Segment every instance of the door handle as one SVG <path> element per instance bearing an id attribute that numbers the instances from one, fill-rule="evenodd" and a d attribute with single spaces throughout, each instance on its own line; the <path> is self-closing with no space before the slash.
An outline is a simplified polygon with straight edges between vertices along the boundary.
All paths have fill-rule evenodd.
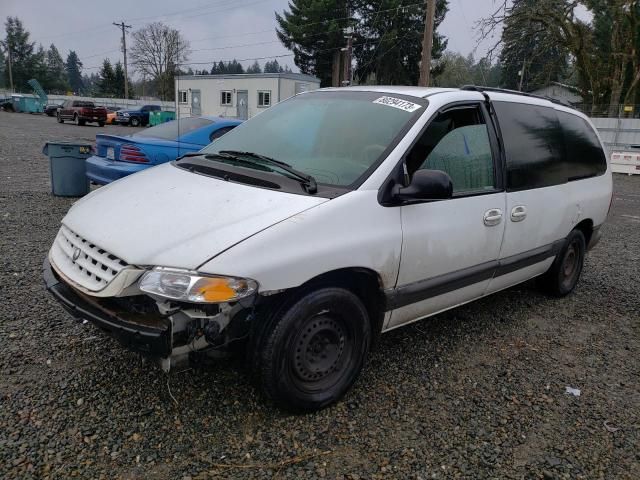
<path id="1" fill-rule="evenodd" d="M 525 206 L 519 205 L 521 206 L 515 206 L 511 211 L 511 221 L 515 222 L 519 222 L 524 220 L 525 219 L 527 215 L 527 211 Z"/>
<path id="2" fill-rule="evenodd" d="M 502 211 L 499 209 L 490 209 L 484 213 L 483 221 L 486 226 L 493 226 L 497 225 L 501 222 L 502 216 Z"/>

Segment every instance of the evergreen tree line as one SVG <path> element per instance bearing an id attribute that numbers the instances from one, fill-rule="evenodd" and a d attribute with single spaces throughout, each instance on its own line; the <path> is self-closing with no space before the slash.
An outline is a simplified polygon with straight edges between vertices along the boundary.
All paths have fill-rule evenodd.
<path id="1" fill-rule="evenodd" d="M 30 41 L 30 35 L 19 18 L 15 17 L 8 17 L 5 22 L 5 38 L 0 43 L 0 88 L 10 88 L 8 51 L 10 51 L 12 66 L 11 71 L 14 89 L 19 92 L 27 92 L 31 90 L 27 83 L 30 79 L 35 78 L 42 86 L 45 91 L 55 94 L 65 94 L 70 91 L 79 94 L 98 96 L 124 98 L 124 70 L 120 61 L 114 67 L 106 58 L 98 74 L 82 75 L 83 65 L 75 51 L 69 51 L 65 61 L 53 42 L 46 51 L 42 45 L 36 47 L 36 43 Z M 130 86 L 130 92 L 134 91 Z"/>
<path id="2" fill-rule="evenodd" d="M 182 74 L 189 75 L 206 75 L 229 74 L 242 74 L 279 73 L 290 73 L 292 71 L 288 65 L 282 66 L 276 59 L 266 62 L 263 68 L 257 60 L 251 65 L 245 69 L 241 63 L 234 59 L 234 60 L 227 62 L 220 61 L 216 62 L 214 61 L 211 70 L 195 70 L 189 69 L 185 71 L 181 71 Z"/>

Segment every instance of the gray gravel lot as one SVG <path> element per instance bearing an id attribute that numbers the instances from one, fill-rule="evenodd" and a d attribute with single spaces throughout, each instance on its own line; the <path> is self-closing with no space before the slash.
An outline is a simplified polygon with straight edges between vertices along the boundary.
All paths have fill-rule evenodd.
<path id="1" fill-rule="evenodd" d="M 640 177 L 616 176 L 613 208 L 600 245 L 589 255 L 578 291 L 564 299 L 550 299 L 537 291 L 532 282 L 385 335 L 356 386 L 341 403 L 315 414 L 294 416 L 277 411 L 255 392 L 241 366 L 230 360 L 167 375 L 88 326 L 74 322 L 45 291 L 41 278 L 41 263 L 72 200 L 49 195 L 48 164 L 40 149 L 47 140 L 92 140 L 98 132 L 133 132 L 133 128 L 58 125 L 54 118 L 0 112 L 0 465 L 0 478 L 103 478 L 107 479 L 288 478 L 369 479 L 378 478 L 522 478 L 639 479 L 640 467 Z M 579 398 L 564 393 L 567 385 L 582 390 Z"/>

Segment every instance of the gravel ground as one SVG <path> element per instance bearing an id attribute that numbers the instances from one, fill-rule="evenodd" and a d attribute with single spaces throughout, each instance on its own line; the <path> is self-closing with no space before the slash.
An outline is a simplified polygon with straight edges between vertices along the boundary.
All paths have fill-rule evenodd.
<path id="1" fill-rule="evenodd" d="M 53 118 L 0 112 L 0 461 L 0 478 L 106 478 L 110 479 L 297 478 L 361 479 L 390 478 L 528 478 L 640 479 L 640 274 L 640 177 L 616 176 L 613 211 L 603 231 L 604 241 L 588 256 L 582 281 L 574 294 L 561 300 L 544 297 L 530 283 L 385 335 L 356 386 L 339 404 L 315 414 L 294 416 L 277 411 L 256 393 L 239 365 L 230 360 L 167 375 L 98 333 L 92 326 L 75 323 L 45 291 L 41 278 L 41 263 L 72 200 L 49 195 L 47 160 L 40 152 L 45 141 L 60 139 L 92 140 L 98 132 L 132 132 L 131 128 L 58 125 Z M 582 390 L 579 398 L 565 393 L 567 385 Z"/>

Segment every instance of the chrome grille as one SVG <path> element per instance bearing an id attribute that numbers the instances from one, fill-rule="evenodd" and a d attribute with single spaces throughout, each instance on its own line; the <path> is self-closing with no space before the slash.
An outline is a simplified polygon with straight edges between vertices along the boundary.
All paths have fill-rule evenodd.
<path id="1" fill-rule="evenodd" d="M 127 266 L 125 262 L 86 240 L 63 225 L 59 231 L 52 249 L 52 259 L 60 271 L 70 279 L 86 289 L 93 291 L 99 291 L 109 284 L 118 273 Z"/>

